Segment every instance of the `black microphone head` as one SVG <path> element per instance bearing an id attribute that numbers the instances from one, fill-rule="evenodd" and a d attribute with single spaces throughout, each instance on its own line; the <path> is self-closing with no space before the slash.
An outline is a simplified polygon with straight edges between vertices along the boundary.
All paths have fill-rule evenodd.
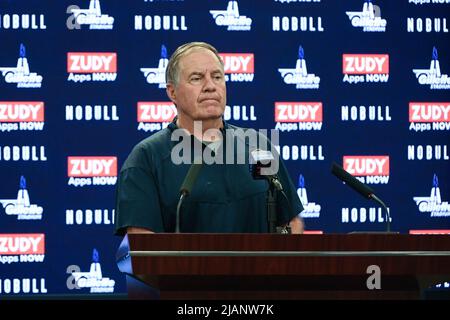
<path id="1" fill-rule="evenodd" d="M 374 192 L 371 188 L 361 182 L 352 175 L 345 170 L 340 166 L 337 163 L 333 162 L 331 172 L 337 177 L 344 182 L 349 186 L 359 193 L 364 197 L 370 199 L 372 195 Z"/>
<path id="2" fill-rule="evenodd" d="M 196 180 L 202 166 L 202 162 L 198 163 L 195 160 L 194 162 L 189 169 L 183 182 L 180 188 L 180 193 L 182 194 L 189 195 L 191 192 L 194 184 Z"/>

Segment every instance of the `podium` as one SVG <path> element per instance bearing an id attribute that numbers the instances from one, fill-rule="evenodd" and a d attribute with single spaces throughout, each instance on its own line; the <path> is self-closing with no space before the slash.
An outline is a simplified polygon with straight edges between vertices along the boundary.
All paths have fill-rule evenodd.
<path id="1" fill-rule="evenodd" d="M 291 235 L 283 234 L 207 234 L 129 233 L 123 239 L 117 251 L 116 257 L 119 270 L 126 275 L 129 299 L 421 299 L 426 288 L 445 281 L 450 281 L 450 236 L 442 235 L 362 234 Z"/>

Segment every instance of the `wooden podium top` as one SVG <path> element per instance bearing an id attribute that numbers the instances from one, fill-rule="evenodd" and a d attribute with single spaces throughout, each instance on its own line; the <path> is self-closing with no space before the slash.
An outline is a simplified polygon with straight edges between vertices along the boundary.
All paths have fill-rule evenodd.
<path id="1" fill-rule="evenodd" d="M 216 290 L 222 287 L 228 290 L 259 290 L 270 287 L 274 290 L 289 288 L 291 293 L 298 288 L 320 290 L 341 288 L 365 289 L 369 266 L 375 266 L 379 268 L 385 289 L 394 290 L 415 287 L 424 287 L 442 280 L 450 281 L 450 235 L 411 235 L 374 233 L 307 235 L 263 234 L 153 234 L 131 233 L 125 236 L 117 252 L 118 268 L 123 272 L 151 283 L 162 290 L 173 292 L 177 291 L 206 289 L 214 286 Z"/>

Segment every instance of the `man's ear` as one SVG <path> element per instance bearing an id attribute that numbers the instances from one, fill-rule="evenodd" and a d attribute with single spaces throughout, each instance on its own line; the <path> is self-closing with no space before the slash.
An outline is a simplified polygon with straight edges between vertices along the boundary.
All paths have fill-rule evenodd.
<path id="1" fill-rule="evenodd" d="M 176 104 L 176 99 L 175 86 L 171 83 L 167 83 L 166 86 L 166 91 L 167 95 L 171 101 L 175 104 Z"/>

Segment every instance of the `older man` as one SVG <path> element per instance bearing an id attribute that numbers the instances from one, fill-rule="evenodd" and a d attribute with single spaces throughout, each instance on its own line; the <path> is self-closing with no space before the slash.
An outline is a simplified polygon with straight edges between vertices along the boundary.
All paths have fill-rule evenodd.
<path id="1" fill-rule="evenodd" d="M 121 235 L 131 231 L 152 232 L 171 232 L 175 231 L 177 205 L 179 197 L 179 189 L 190 167 L 189 163 L 175 163 L 173 151 L 177 144 L 173 138 L 174 132 L 182 130 L 193 141 L 192 146 L 200 144 L 204 148 L 209 148 L 220 153 L 231 153 L 223 148 L 226 138 L 228 143 L 236 140 L 234 132 L 241 129 L 223 122 L 223 115 L 226 103 L 226 88 L 223 63 L 214 47 L 204 42 L 193 42 L 182 45 L 173 53 L 166 70 L 167 94 L 176 106 L 178 115 L 168 127 L 138 143 L 129 155 L 120 172 L 116 201 L 116 234 Z M 264 180 L 255 180 L 249 170 L 248 163 L 225 162 L 203 165 L 191 193 L 182 206 L 180 232 L 243 233 L 268 232 L 267 198 L 268 182 Z M 279 171 L 277 175 L 284 189 L 284 194 L 277 197 L 276 225 L 290 225 L 292 233 L 301 233 L 303 229 L 302 221 L 297 214 L 304 210 L 284 165 L 280 160 Z M 249 148 L 247 144 L 243 149 L 237 151 L 249 156 Z"/>

